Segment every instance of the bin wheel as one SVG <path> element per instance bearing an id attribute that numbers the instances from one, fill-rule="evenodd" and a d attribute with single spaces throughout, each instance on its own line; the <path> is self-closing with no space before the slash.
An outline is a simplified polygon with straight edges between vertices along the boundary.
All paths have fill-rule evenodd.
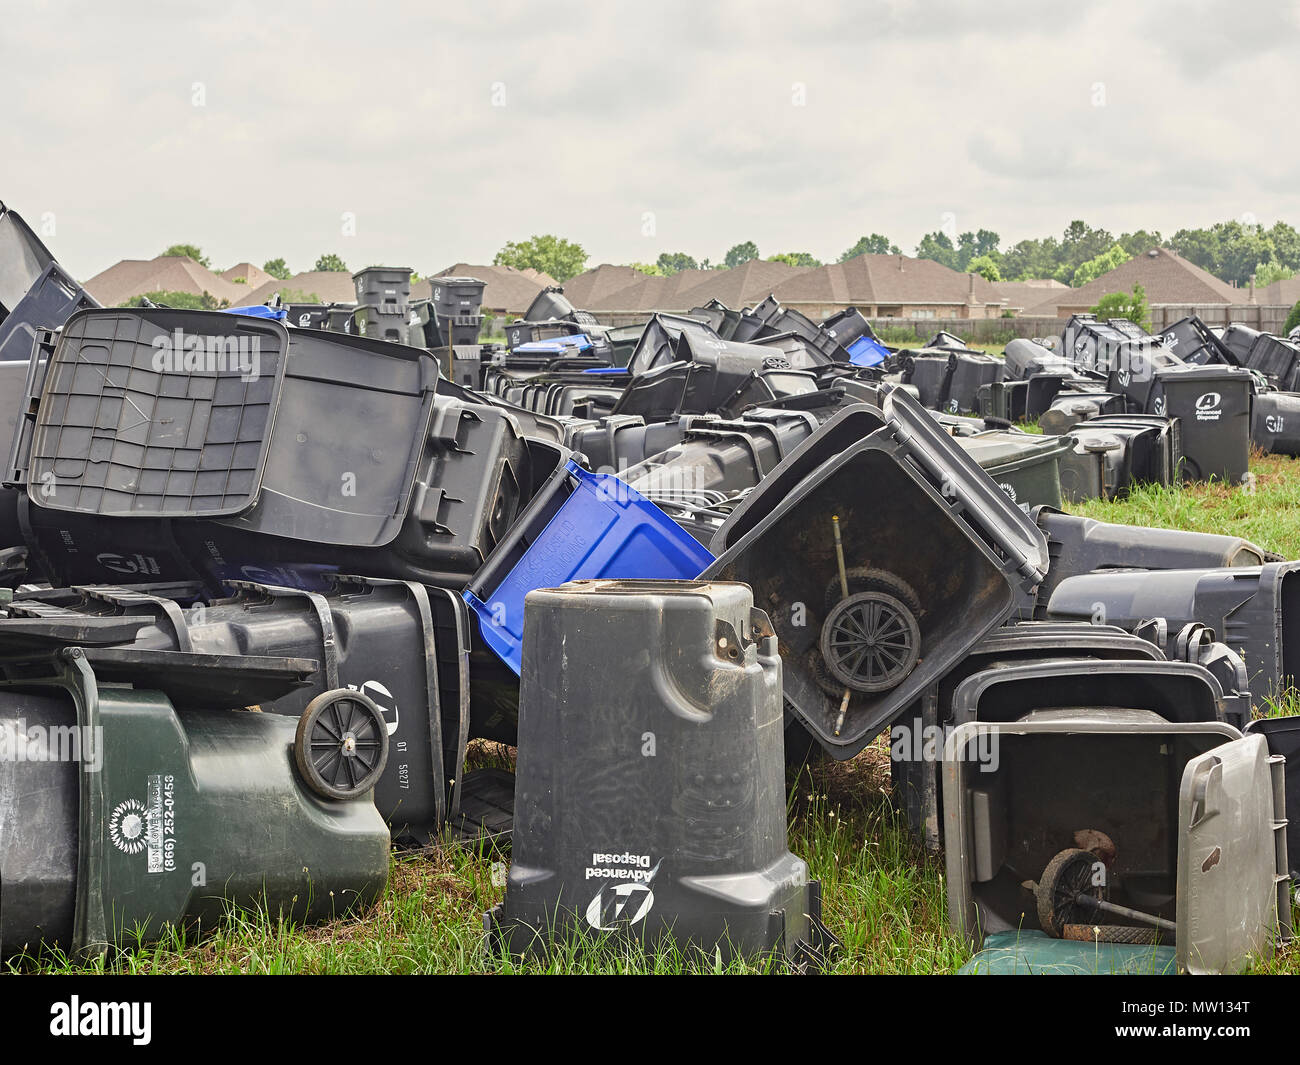
<path id="1" fill-rule="evenodd" d="M 880 591 L 903 602 L 915 617 L 920 617 L 922 613 L 921 602 L 911 585 L 887 570 L 871 567 L 851 567 L 845 570 L 849 594 L 867 591 Z M 825 609 L 830 613 L 843 597 L 838 573 L 828 583 L 824 597 Z"/>
<path id="2" fill-rule="evenodd" d="M 367 695 L 348 689 L 337 689 L 319 694 L 307 706 L 299 720 L 294 746 L 295 763 L 308 786 L 321 797 L 337 800 L 351 799 L 373 788 L 385 769 L 389 746 L 387 727 L 380 710 Z"/>
<path id="3" fill-rule="evenodd" d="M 883 692 L 897 687 L 916 665 L 920 655 L 920 630 L 914 613 L 897 597 L 878 590 L 869 590 L 850 595 L 831 610 L 822 627 L 820 649 L 827 666 L 834 678 L 848 688 L 865 693 Z"/>
<path id="4" fill-rule="evenodd" d="M 1053 857 L 1040 877 L 1035 891 L 1039 923 L 1043 931 L 1054 938 L 1064 938 L 1066 925 L 1089 924 L 1096 914 L 1077 902 L 1077 894 L 1092 891 L 1093 869 L 1099 858 L 1090 851 L 1077 848 L 1067 848 Z"/>

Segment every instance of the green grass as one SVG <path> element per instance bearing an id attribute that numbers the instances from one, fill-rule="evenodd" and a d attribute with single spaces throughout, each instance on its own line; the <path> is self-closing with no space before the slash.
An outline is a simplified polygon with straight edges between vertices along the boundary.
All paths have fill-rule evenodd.
<path id="1" fill-rule="evenodd" d="M 505 854 L 447 842 L 421 857 L 393 856 L 389 888 L 370 911 L 315 927 L 294 929 L 255 913 L 233 913 L 202 939 L 174 933 L 167 941 L 85 967 L 61 958 L 10 962 L 14 971 L 162 973 L 595 973 L 764 972 L 772 967 L 761 962 L 724 964 L 718 957 L 667 951 L 648 958 L 607 944 L 581 950 L 578 943 L 564 943 L 548 962 L 519 963 L 487 953 L 481 915 L 501 900 Z M 889 802 L 888 752 L 879 740 L 851 762 L 815 765 L 791 785 L 791 849 L 808 861 L 812 874 L 823 883 L 824 921 L 844 944 L 834 973 L 952 973 L 968 958 L 968 950 L 947 930 L 942 858 L 926 854 L 910 837 Z M 1089 502 L 1070 509 L 1105 521 L 1236 534 L 1289 558 L 1300 557 L 1300 468 L 1288 459 L 1256 455 L 1252 462 L 1253 481 L 1248 486 L 1198 485 L 1180 489 L 1140 488 L 1122 503 Z M 1300 974 L 1300 950 L 1287 950 L 1259 969 L 1265 973 Z M 490 746 L 476 753 L 480 763 L 502 764 L 503 752 Z M 1291 700 L 1273 712 L 1298 712 L 1300 706 Z"/>

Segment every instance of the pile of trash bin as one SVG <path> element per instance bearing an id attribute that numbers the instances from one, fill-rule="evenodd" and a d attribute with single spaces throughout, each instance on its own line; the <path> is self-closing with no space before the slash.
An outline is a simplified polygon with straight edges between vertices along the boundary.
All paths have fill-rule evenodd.
<path id="1" fill-rule="evenodd" d="M 517 953 L 543 951 L 566 932 L 685 943 L 816 971 L 835 955 L 816 883 L 786 841 L 785 768 L 820 756 L 846 760 L 887 735 L 897 800 L 918 839 L 947 853 L 951 926 L 985 948 L 974 966 L 1062 965 L 1104 943 L 1115 968 L 1155 961 L 1172 971 L 1237 971 L 1290 937 L 1288 820 L 1300 817 L 1283 765 L 1300 738 L 1294 719 L 1255 716 L 1290 690 L 1300 662 L 1300 567 L 1235 537 L 1111 525 L 1062 513 L 1067 500 L 1119 496 L 1139 483 L 1245 476 L 1255 409 L 1285 420 L 1296 370 L 1268 335 L 1214 334 L 1192 318 L 1159 336 L 1077 315 L 1051 344 L 1014 340 L 999 359 L 942 332 L 914 351 L 887 347 L 852 307 L 818 324 L 771 298 L 740 311 L 716 303 L 611 329 L 548 288 L 499 344 L 480 344 L 482 281 L 435 277 L 430 301 L 410 301 L 410 270 L 374 267 L 356 274 L 356 306 L 235 308 L 234 312 L 97 307 L 14 212 L 0 209 L 0 427 L 6 447 L 0 505 L 0 943 L 0 953 L 105 950 L 254 901 L 301 920 L 363 907 L 385 886 L 389 847 L 425 848 L 450 835 L 512 844 L 505 903 L 484 919 L 490 943 Z M 472 740 L 517 745 L 517 772 L 466 768 Z"/>

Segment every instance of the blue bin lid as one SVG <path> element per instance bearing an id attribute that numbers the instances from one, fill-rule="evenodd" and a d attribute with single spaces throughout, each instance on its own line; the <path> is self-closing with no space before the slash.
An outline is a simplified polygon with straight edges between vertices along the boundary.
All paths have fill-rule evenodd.
<path id="1" fill-rule="evenodd" d="M 864 335 L 851 342 L 846 349 L 849 355 L 851 364 L 861 366 L 876 366 L 882 364 L 889 356 L 889 350 L 868 335 Z"/>
<path id="2" fill-rule="evenodd" d="M 573 491 L 496 588 L 485 590 L 482 600 L 466 589 L 461 595 L 478 616 L 483 640 L 518 675 L 521 669 L 525 595 L 534 589 L 556 587 L 571 580 L 604 578 L 695 579 L 715 560 L 711 553 L 659 508 L 613 474 L 591 473 L 570 459 L 565 468 Z"/>
<path id="3" fill-rule="evenodd" d="M 284 321 L 287 317 L 287 310 L 282 308 L 273 308 L 263 305 L 256 305 L 231 308 L 227 309 L 226 313 L 236 314 L 279 321 Z"/>

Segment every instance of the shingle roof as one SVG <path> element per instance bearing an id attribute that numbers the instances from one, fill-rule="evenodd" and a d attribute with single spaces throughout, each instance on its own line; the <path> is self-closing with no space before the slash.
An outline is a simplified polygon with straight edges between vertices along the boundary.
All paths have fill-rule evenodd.
<path id="1" fill-rule="evenodd" d="M 1130 292 L 1139 283 L 1144 289 L 1147 302 L 1153 305 L 1170 304 L 1181 305 L 1246 303 L 1248 293 L 1235 288 L 1166 248 L 1155 248 L 1133 258 L 1081 287 L 1055 291 L 1042 302 L 1027 310 L 1026 315 L 1056 315 L 1061 307 L 1088 307 L 1096 305 L 1101 297 L 1109 293 Z"/>
<path id="2" fill-rule="evenodd" d="M 1035 306 L 1052 297 L 1058 292 L 1068 291 L 1068 286 L 1054 279 L 1041 279 L 1025 281 L 994 282 L 993 287 L 1005 301 L 1007 309 L 1022 311 Z"/>
<path id="3" fill-rule="evenodd" d="M 243 279 L 242 282 L 250 291 L 274 279 L 271 275 L 261 268 L 249 262 L 242 262 L 221 272 L 219 276 L 233 283 L 240 283 L 235 279 Z"/>
<path id="4" fill-rule="evenodd" d="M 804 270 L 781 262 L 753 260 L 731 270 L 689 269 L 667 277 L 645 274 L 633 267 L 603 264 L 576 277 L 565 284 L 565 294 L 576 307 L 596 311 L 683 311 L 714 298 L 737 309 L 765 298 L 775 286 Z"/>
<path id="5" fill-rule="evenodd" d="M 172 291 L 200 295 L 206 292 L 218 300 L 225 299 L 234 303 L 244 301 L 247 286 L 236 285 L 187 257 L 179 256 L 160 256 L 150 260 L 123 260 L 85 281 L 85 287 L 103 306 L 118 306 L 135 297 L 149 292 Z"/>
<path id="6" fill-rule="evenodd" d="M 314 296 L 323 303 L 354 303 L 356 299 L 354 282 L 350 273 L 346 271 L 307 271 L 296 274 L 285 280 L 271 279 L 246 294 L 241 291 L 239 302 L 244 305 L 254 305 L 264 303 L 282 289 Z M 244 286 L 233 286 L 241 290 Z"/>
<path id="7" fill-rule="evenodd" d="M 716 299 L 731 308 L 738 309 L 758 303 L 783 284 L 798 276 L 815 271 L 808 268 L 794 267 L 780 261 L 752 260 L 729 270 L 707 272 L 700 283 L 683 292 L 682 310 L 701 305 L 711 299 Z"/>
<path id="8" fill-rule="evenodd" d="M 847 305 L 966 304 L 973 300 L 980 304 L 1001 304 L 1001 296 L 983 276 L 955 271 L 935 261 L 896 255 L 865 254 L 843 262 L 803 271 L 773 289 L 773 293 L 781 303 L 831 303 Z"/>
<path id="9" fill-rule="evenodd" d="M 566 296 L 578 309 L 589 309 L 599 303 L 605 303 L 609 296 L 643 281 L 648 276 L 632 267 L 605 263 L 579 274 L 563 284 Z"/>
<path id="10" fill-rule="evenodd" d="M 639 276 L 629 284 L 618 288 L 602 296 L 598 294 L 584 304 L 574 304 L 590 311 L 631 311 L 684 310 L 694 305 L 689 294 L 703 281 L 716 272 L 691 268 L 669 276 L 648 275 L 633 271 Z M 565 286 L 565 294 L 572 300 L 569 286 Z"/>

